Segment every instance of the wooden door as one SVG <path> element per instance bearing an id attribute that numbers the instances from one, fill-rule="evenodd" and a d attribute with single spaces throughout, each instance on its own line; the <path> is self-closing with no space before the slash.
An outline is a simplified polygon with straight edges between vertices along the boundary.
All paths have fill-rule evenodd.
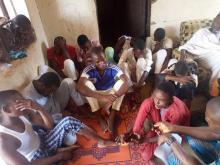
<path id="1" fill-rule="evenodd" d="M 96 0 L 97 6 L 97 11 L 99 27 L 100 37 L 101 43 L 102 43 L 104 47 L 109 46 L 114 46 L 118 38 L 122 35 L 128 35 L 134 37 L 142 36 L 145 35 L 145 36 L 149 35 L 150 31 L 150 18 L 151 0 Z"/>

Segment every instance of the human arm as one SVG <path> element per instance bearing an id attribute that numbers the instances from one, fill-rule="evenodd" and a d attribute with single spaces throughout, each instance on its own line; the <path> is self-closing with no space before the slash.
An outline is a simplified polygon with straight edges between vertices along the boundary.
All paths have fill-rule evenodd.
<path id="1" fill-rule="evenodd" d="M 192 76 L 180 76 L 182 77 L 173 75 L 169 74 L 166 74 L 168 75 L 164 75 L 166 76 L 164 77 L 166 81 L 171 81 L 178 82 L 182 84 L 194 83 L 192 82 L 194 82 L 194 78 L 193 80 Z"/>
<path id="2" fill-rule="evenodd" d="M 173 138 L 175 137 L 172 137 L 172 139 L 170 134 L 159 135 L 158 145 L 161 145 L 163 143 L 167 143 L 171 148 L 175 156 L 181 163 L 181 164 L 186 165 L 200 165 L 201 163 L 193 156 L 184 150 L 182 146 L 174 139 Z"/>
<path id="3" fill-rule="evenodd" d="M 123 36 L 119 38 L 115 46 L 114 50 L 116 55 L 119 56 L 119 55 L 121 51 L 126 40 L 127 39 Z M 121 57 L 119 57 L 119 58 L 120 58 Z"/>
<path id="4" fill-rule="evenodd" d="M 0 153 L 1 157 L 6 164 L 15 165 L 49 165 L 57 162 L 61 160 L 66 160 L 69 158 L 69 160 L 71 155 L 70 155 L 66 152 L 62 152 L 58 153 L 53 156 L 48 157 L 36 160 L 30 162 L 22 155 L 17 151 L 18 146 L 16 142 L 15 143 L 14 138 L 5 134 L 0 134 Z M 64 154 L 68 154 L 69 157 L 68 157 Z"/>
<path id="5" fill-rule="evenodd" d="M 41 126 L 45 128 L 46 129 L 52 129 L 54 125 L 52 117 L 39 105 L 31 100 L 25 99 L 23 100 L 16 101 L 16 105 L 15 107 L 17 110 L 24 111 L 24 112 L 29 118 L 33 124 Z"/>
<path id="6" fill-rule="evenodd" d="M 146 71 L 145 70 L 141 76 L 140 80 L 135 84 L 134 85 L 135 88 L 137 88 L 141 87 L 147 78 L 149 74 L 150 73 Z"/>
<path id="7" fill-rule="evenodd" d="M 165 70 L 168 66 L 168 64 L 170 60 L 172 57 L 172 48 L 168 48 L 167 50 L 166 48 L 167 54 L 167 55 L 164 61 L 162 66 L 161 71 Z"/>
<path id="8" fill-rule="evenodd" d="M 191 136 L 198 139 L 205 140 L 219 140 L 220 138 L 220 127 L 212 127 L 214 128 L 206 127 L 190 127 L 175 125 L 173 125 L 167 122 L 159 122 L 155 124 L 154 127 L 158 129 L 163 133 L 177 133 Z"/>

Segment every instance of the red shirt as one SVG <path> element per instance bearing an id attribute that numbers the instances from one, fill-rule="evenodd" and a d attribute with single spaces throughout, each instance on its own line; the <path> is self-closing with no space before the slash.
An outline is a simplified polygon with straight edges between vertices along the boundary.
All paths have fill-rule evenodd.
<path id="1" fill-rule="evenodd" d="M 172 124 L 182 125 L 185 126 L 189 126 L 190 122 L 190 112 L 187 107 L 181 100 L 176 97 L 173 97 L 173 102 L 167 109 L 167 111 L 163 114 L 164 116 L 164 121 L 166 121 Z M 143 129 L 143 125 L 146 118 L 151 119 L 154 125 L 154 123 L 162 121 L 160 112 L 159 110 L 155 108 L 153 99 L 151 98 L 147 98 L 149 99 L 144 100 L 139 110 L 133 129 L 133 132 L 139 133 L 140 134 L 141 133 Z M 153 143 L 143 143 L 140 147 L 140 149 L 142 153 L 142 158 L 147 161 L 151 160 L 153 158 L 154 152 L 157 146 L 157 142 Z M 149 131 L 149 132 L 145 134 L 146 138 L 150 138 L 158 135 L 153 131 Z"/>
<path id="2" fill-rule="evenodd" d="M 65 58 L 63 55 L 56 54 L 55 49 L 54 47 L 47 49 L 47 57 L 49 61 L 53 61 L 58 67 L 58 69 L 62 70 L 64 68 L 64 64 Z M 72 60 L 73 58 L 74 60 L 77 59 L 77 56 L 75 47 L 68 45 L 67 44 L 66 48 Z"/>

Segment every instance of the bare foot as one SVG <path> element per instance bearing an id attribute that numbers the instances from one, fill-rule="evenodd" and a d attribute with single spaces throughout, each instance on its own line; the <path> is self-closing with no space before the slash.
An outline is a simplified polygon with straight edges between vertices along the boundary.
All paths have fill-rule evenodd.
<path id="1" fill-rule="evenodd" d="M 118 145 L 114 142 L 109 140 L 102 140 L 98 141 L 98 146 L 99 148 L 103 148 L 109 146 L 114 146 Z"/>
<path id="2" fill-rule="evenodd" d="M 108 126 L 106 120 L 101 117 L 99 118 L 98 119 L 98 120 L 100 124 L 101 128 L 103 132 L 106 132 Z"/>

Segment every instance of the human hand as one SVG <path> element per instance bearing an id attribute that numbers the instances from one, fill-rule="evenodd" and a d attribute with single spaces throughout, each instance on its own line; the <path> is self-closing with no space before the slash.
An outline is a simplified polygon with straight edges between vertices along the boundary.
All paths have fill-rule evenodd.
<path id="1" fill-rule="evenodd" d="M 73 156 L 73 151 L 69 150 L 71 151 L 64 151 L 57 154 L 60 155 L 61 159 L 61 160 L 68 161 L 66 160 L 71 160 Z"/>
<path id="2" fill-rule="evenodd" d="M 42 108 L 37 104 L 31 100 L 29 99 L 24 99 L 22 100 L 16 100 L 15 109 L 18 110 L 22 111 L 27 110 L 31 110 L 37 112 L 38 110 L 38 112 L 42 110 Z"/>
<path id="3" fill-rule="evenodd" d="M 169 134 L 162 134 L 164 135 L 160 135 L 158 138 L 158 143 L 157 141 L 158 145 L 160 145 L 164 143 L 169 140 L 169 138 L 172 136 Z"/>
<path id="4" fill-rule="evenodd" d="M 154 125 L 154 129 L 158 131 L 158 130 L 162 133 L 171 133 L 173 130 L 173 125 L 167 122 L 159 122 L 155 124 Z"/>
<path id="5" fill-rule="evenodd" d="M 103 95 L 98 99 L 100 100 L 107 103 L 111 103 L 111 104 L 119 97 L 117 95 L 113 94 L 106 94 L 108 95 Z"/>
<path id="6" fill-rule="evenodd" d="M 180 83 L 185 84 L 183 85 L 190 83 L 192 83 L 194 79 L 190 76 L 181 76 L 183 77 L 178 77 Z"/>

